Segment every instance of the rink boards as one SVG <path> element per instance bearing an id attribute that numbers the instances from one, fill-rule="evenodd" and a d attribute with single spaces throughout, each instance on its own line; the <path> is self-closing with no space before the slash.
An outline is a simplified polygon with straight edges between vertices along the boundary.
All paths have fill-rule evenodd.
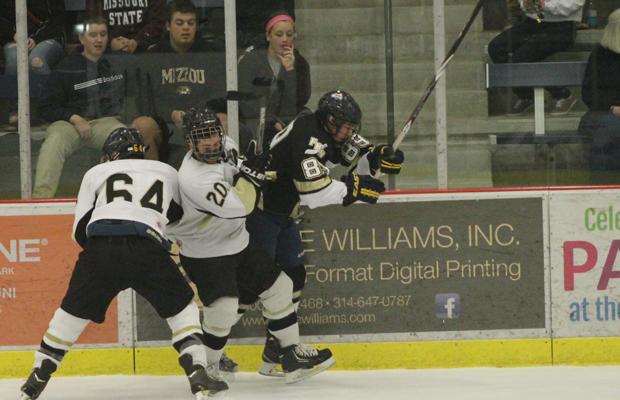
<path id="1" fill-rule="evenodd" d="M 384 196 L 379 205 L 334 206 L 308 212 L 300 226 L 306 254 L 307 284 L 300 307 L 300 326 L 305 341 L 327 345 L 334 351 L 339 369 L 420 368 L 570 364 L 620 364 L 620 341 L 617 336 L 620 313 L 620 267 L 615 267 L 620 245 L 620 188 L 573 189 L 392 194 Z M 23 376 L 32 366 L 32 354 L 64 292 L 80 247 L 71 241 L 74 201 L 0 203 L 0 365 L 0 377 Z M 104 325 L 91 325 L 66 358 L 59 374 L 111 374 L 124 373 L 179 374 L 175 352 L 168 346 L 170 331 L 146 301 L 126 290 L 109 309 Z M 229 354 L 246 370 L 258 368 L 265 326 L 258 306 L 249 311 L 232 331 Z"/>

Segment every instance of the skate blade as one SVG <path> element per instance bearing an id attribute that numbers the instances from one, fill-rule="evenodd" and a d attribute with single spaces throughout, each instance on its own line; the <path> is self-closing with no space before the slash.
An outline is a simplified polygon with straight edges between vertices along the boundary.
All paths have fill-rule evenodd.
<path id="1" fill-rule="evenodd" d="M 330 358 L 322 363 L 317 365 L 310 369 L 299 369 L 290 373 L 285 374 L 285 384 L 291 384 L 299 382 L 309 378 L 317 374 L 326 370 L 334 365 L 336 361 L 334 358 Z"/>
<path id="2" fill-rule="evenodd" d="M 32 400 L 32 397 L 23 392 L 21 392 L 20 395 L 19 400 Z"/>
<path id="3" fill-rule="evenodd" d="M 205 400 L 217 398 L 222 398 L 226 397 L 226 394 L 228 390 L 206 390 L 199 392 L 195 393 L 195 400 Z"/>
<path id="4" fill-rule="evenodd" d="M 258 371 L 258 373 L 264 376 L 275 377 L 285 377 L 285 375 L 281 368 L 280 364 L 271 363 L 264 361 L 262 361 L 262 363 Z"/>
<path id="5" fill-rule="evenodd" d="M 234 372 L 224 371 L 220 370 L 219 373 L 222 379 L 227 383 L 231 383 L 235 381 L 235 374 Z"/>

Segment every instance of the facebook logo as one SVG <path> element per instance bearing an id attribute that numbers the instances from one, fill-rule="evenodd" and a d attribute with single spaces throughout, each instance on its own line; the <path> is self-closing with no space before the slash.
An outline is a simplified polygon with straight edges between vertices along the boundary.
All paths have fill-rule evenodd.
<path id="1" fill-rule="evenodd" d="M 460 298 L 459 294 L 455 293 L 439 293 L 435 295 L 436 312 L 436 316 L 441 319 L 455 319 L 459 317 L 460 311 Z"/>

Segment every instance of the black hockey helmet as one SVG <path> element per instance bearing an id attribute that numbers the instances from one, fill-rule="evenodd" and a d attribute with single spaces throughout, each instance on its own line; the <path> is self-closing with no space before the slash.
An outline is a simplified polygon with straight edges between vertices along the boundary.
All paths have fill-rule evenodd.
<path id="1" fill-rule="evenodd" d="M 184 114 L 183 121 L 185 141 L 191 150 L 194 157 L 198 160 L 209 163 L 215 163 L 225 159 L 225 151 L 226 133 L 220 121 L 214 112 L 208 109 L 198 110 L 192 108 Z M 219 136 L 220 141 L 215 145 L 199 146 L 199 142 L 203 139 L 209 139 L 215 135 Z"/>
<path id="2" fill-rule="evenodd" d="M 103 145 L 102 150 L 103 153 L 102 158 L 103 161 L 112 161 L 120 159 L 143 159 L 146 150 L 148 146 L 145 145 L 141 134 L 137 129 L 133 128 L 120 127 L 113 130 L 109 135 Z"/>
<path id="3" fill-rule="evenodd" d="M 342 90 L 336 90 L 325 93 L 320 99 L 318 103 L 318 109 L 317 113 L 321 121 L 328 131 L 333 135 L 346 123 L 353 125 L 353 131 L 351 135 L 360 131 L 361 127 L 362 112 L 358 104 L 350 94 Z"/>

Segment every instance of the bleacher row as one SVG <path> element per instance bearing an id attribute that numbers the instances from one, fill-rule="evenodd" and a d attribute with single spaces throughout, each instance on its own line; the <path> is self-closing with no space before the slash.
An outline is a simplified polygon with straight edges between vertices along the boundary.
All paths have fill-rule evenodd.
<path id="1" fill-rule="evenodd" d="M 540 92 L 544 86 L 563 85 L 576 87 L 581 85 L 585 64 L 584 55 L 593 47 L 594 43 L 587 43 L 578 40 L 573 48 L 566 52 L 567 56 L 545 62 L 525 65 L 486 65 L 486 89 L 517 86 L 527 86 L 535 88 Z M 588 140 L 580 136 L 574 131 L 544 132 L 544 111 L 539 101 L 533 118 L 538 122 L 535 130 L 529 133 L 519 133 L 507 132 L 489 135 L 491 145 L 534 145 L 546 147 L 547 168 L 555 169 L 557 157 L 556 152 L 556 145 L 572 144 L 587 145 Z M 0 189 L 0 198 L 9 196 L 16 197 L 19 191 L 19 152 L 17 135 L 0 132 L 0 167 L 5 171 L 16 171 L 4 179 Z M 70 196 L 74 195 L 84 170 L 98 161 L 99 154 L 92 150 L 84 149 L 68 159 L 63 174 L 57 196 Z M 42 140 L 45 135 L 45 125 L 37 125 L 32 128 L 33 143 L 32 148 L 33 165 L 35 163 Z M 14 96 L 17 92 L 15 82 L 5 82 L 5 78 L 0 75 L 0 98 L 5 95 Z M 86 0 L 64 0 L 67 10 L 77 11 L 84 10 Z M 223 7 L 223 0 L 193 0 L 199 7 Z M 35 79 L 31 83 L 31 95 L 36 97 L 40 87 Z M 566 61 L 572 58 L 572 53 L 581 53 L 577 61 Z M 6 120 L 0 114 L 0 121 Z"/>

